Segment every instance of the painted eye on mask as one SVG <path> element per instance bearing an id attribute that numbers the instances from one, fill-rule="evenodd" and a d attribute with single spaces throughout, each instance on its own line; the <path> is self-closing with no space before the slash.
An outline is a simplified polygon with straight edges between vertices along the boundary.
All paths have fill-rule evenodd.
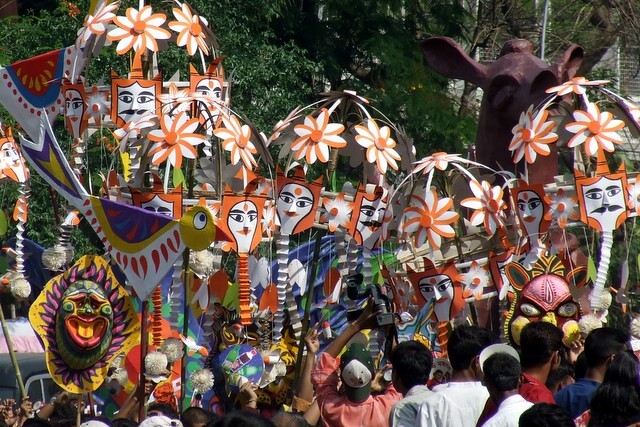
<path id="1" fill-rule="evenodd" d="M 559 316 L 566 317 L 571 317 L 575 315 L 577 313 L 578 309 L 576 304 L 572 302 L 570 302 L 561 306 L 557 309 L 557 313 Z"/>
<path id="2" fill-rule="evenodd" d="M 525 303 L 520 306 L 520 309 L 524 315 L 528 317 L 532 317 L 539 316 L 541 313 L 539 309 L 532 305 L 527 303 Z"/>

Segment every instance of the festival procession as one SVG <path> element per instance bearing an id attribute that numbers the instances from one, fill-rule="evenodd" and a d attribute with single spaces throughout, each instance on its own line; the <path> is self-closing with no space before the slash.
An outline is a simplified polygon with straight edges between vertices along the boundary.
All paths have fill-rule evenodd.
<path id="1" fill-rule="evenodd" d="M 225 47 L 211 19 L 183 0 L 57 2 L 65 18 L 75 22 L 69 45 L 49 46 L 10 62 L 0 50 L 0 228 L 2 252 L 0 263 L 0 427 L 415 426 L 640 426 L 640 319 L 636 219 L 640 211 L 639 165 L 632 155 L 640 133 L 640 109 L 613 78 L 587 78 L 582 72 L 589 50 L 568 42 L 546 59 L 537 39 L 511 38 L 484 60 L 443 30 L 424 32 L 411 47 L 421 70 L 439 83 L 442 93 L 476 88 L 477 108 L 471 124 L 473 140 L 452 152 L 442 130 L 427 152 L 408 124 L 419 119 L 410 108 L 396 110 L 362 86 L 318 82 L 305 103 L 288 104 L 283 114 L 266 126 L 234 104 L 234 89 L 245 98 L 253 82 L 234 64 L 234 49 Z M 268 96 L 286 103 L 286 89 L 274 83 L 272 91 L 253 97 L 254 111 L 268 110 Z M 295 72 L 266 66 L 256 57 L 256 69 L 302 84 Z M 332 2 L 317 2 L 316 20 L 330 19 Z M 20 33 L 0 34 L 5 47 Z M 8 28 L 21 20 L 15 17 L 0 20 Z"/>

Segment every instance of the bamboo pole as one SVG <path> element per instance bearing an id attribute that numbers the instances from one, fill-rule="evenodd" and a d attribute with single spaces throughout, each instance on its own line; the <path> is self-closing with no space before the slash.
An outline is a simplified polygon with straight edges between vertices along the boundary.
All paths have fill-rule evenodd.
<path id="1" fill-rule="evenodd" d="M 8 350 L 10 355 L 11 361 L 15 371 L 16 375 L 16 379 L 18 383 L 21 396 L 21 399 L 27 397 L 26 391 L 22 377 L 16 357 L 14 352 L 8 328 L 7 327 L 2 307 L 0 305 L 0 320 Z"/>

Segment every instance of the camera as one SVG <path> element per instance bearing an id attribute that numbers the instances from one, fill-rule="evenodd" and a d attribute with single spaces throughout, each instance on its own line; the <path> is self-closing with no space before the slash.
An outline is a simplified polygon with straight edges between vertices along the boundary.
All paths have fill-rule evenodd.
<path id="1" fill-rule="evenodd" d="M 374 306 L 373 309 L 376 314 L 376 323 L 378 327 L 382 327 L 395 324 L 395 313 L 392 312 L 390 302 L 388 298 L 382 291 L 380 285 L 376 284 L 371 284 L 362 289 L 363 275 L 359 273 L 351 275 L 346 278 L 346 293 L 348 298 L 353 301 L 360 300 L 371 297 Z M 352 308 L 347 310 L 347 320 L 352 321 L 356 320 L 364 310 L 363 308 Z"/>

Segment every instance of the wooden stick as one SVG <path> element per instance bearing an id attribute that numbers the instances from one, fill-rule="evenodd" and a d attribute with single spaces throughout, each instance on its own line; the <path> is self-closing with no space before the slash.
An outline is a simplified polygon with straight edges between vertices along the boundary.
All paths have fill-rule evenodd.
<path id="1" fill-rule="evenodd" d="M 27 397 L 24 384 L 19 367 L 13 348 L 12 342 L 10 336 L 6 323 L 2 307 L 0 305 L 0 320 L 8 350 L 10 355 L 11 361 L 15 371 L 16 375 L 16 379 L 18 383 L 21 395 L 21 399 Z"/>
<path id="2" fill-rule="evenodd" d="M 146 378 L 144 374 L 145 358 L 147 353 L 148 335 L 148 321 L 147 317 L 148 313 L 148 300 L 143 300 L 141 308 L 141 328 L 140 351 L 140 365 L 138 389 L 138 400 L 139 408 L 138 419 L 140 423 L 145 417 L 145 386 Z"/>

